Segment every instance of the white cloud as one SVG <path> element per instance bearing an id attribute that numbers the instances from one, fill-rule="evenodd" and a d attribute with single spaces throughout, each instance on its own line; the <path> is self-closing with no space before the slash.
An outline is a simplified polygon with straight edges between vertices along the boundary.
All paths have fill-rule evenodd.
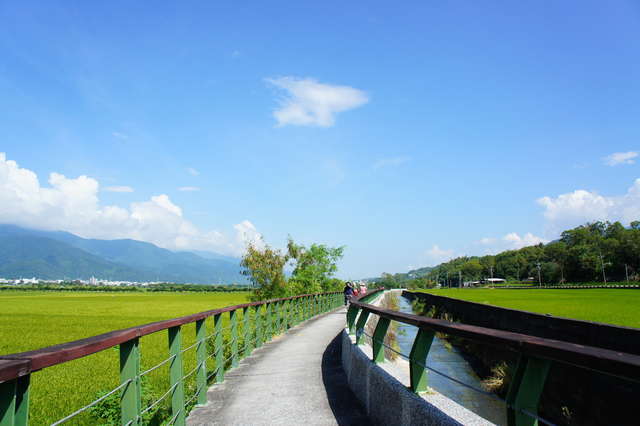
<path id="1" fill-rule="evenodd" d="M 7 160 L 5 153 L 0 153 L 0 222 L 42 229 L 68 231 L 83 237 L 108 239 L 127 238 L 150 242 L 169 249 L 184 250 L 194 249 L 214 251 L 237 256 L 243 253 L 247 236 L 254 238 L 259 234 L 251 222 L 245 220 L 235 226 L 235 232 L 203 231 L 184 218 L 182 209 L 176 205 L 164 194 L 153 196 L 149 200 L 131 203 L 128 208 L 112 205 L 101 205 L 98 196 L 100 187 L 98 181 L 86 175 L 71 179 L 57 173 L 51 173 L 48 180 L 49 186 L 41 186 L 37 176 L 33 171 L 20 167 L 15 161 Z"/>
<path id="2" fill-rule="evenodd" d="M 182 186 L 184 187 L 179 187 L 178 190 L 184 192 L 190 192 L 199 191 L 200 189 L 199 187 L 191 186 Z"/>
<path id="3" fill-rule="evenodd" d="M 500 238 L 488 237 L 483 238 L 476 243 L 485 247 L 482 254 L 495 254 L 507 250 L 513 250 L 542 243 L 547 243 L 548 241 L 529 232 L 522 235 L 515 232 L 511 232 Z"/>
<path id="4" fill-rule="evenodd" d="M 446 249 L 442 249 L 437 245 L 433 245 L 432 248 L 426 251 L 426 256 L 433 264 L 437 264 L 448 261 L 452 258 L 454 254 L 454 250 Z"/>
<path id="5" fill-rule="evenodd" d="M 636 160 L 634 159 L 639 156 L 638 152 L 632 151 L 627 152 L 619 152 L 611 154 L 603 158 L 604 163 L 609 166 L 615 166 L 623 164 L 634 164 Z"/>
<path id="6" fill-rule="evenodd" d="M 133 188 L 129 186 L 109 186 L 104 188 L 105 191 L 112 192 L 117 192 L 121 193 L 134 192 Z"/>
<path id="7" fill-rule="evenodd" d="M 368 102 L 368 98 L 365 92 L 348 86 L 342 86 L 318 83 L 315 79 L 308 78 L 304 79 L 293 77 L 282 77 L 280 78 L 267 78 L 267 82 L 276 87 L 285 91 L 285 95 L 280 99 L 280 107 L 274 111 L 273 115 L 278 122 L 278 126 L 293 125 L 329 127 L 335 124 L 335 115 L 340 112 L 346 111 L 360 106 Z"/>
<path id="8" fill-rule="evenodd" d="M 258 232 L 254 225 L 248 220 L 245 220 L 233 226 L 236 231 L 236 243 L 238 246 L 245 247 L 249 244 L 252 244 L 256 247 L 261 249 L 264 248 L 264 243 L 262 235 Z"/>
<path id="9" fill-rule="evenodd" d="M 189 174 L 193 176 L 197 176 L 201 173 L 199 171 L 193 168 L 190 167 L 186 169 Z"/>
<path id="10" fill-rule="evenodd" d="M 374 163 L 373 168 L 377 170 L 378 169 L 386 167 L 393 167 L 398 166 L 409 161 L 411 159 L 406 156 L 400 156 L 394 157 L 384 158 L 379 160 Z"/>
<path id="11" fill-rule="evenodd" d="M 508 249 L 518 249 L 529 246 L 537 245 L 541 243 L 545 244 L 549 241 L 537 236 L 536 236 L 531 233 L 527 233 L 521 236 L 514 232 L 505 235 L 505 236 L 501 239 L 508 244 Z"/>
<path id="12" fill-rule="evenodd" d="M 578 190 L 555 197 L 546 196 L 538 199 L 537 203 L 544 207 L 544 216 L 547 222 L 547 232 L 554 235 L 564 230 L 590 222 L 599 220 L 620 221 L 624 224 L 640 219 L 640 179 L 636 179 L 625 195 L 617 196 L 607 196 L 601 195 L 594 191 Z"/>

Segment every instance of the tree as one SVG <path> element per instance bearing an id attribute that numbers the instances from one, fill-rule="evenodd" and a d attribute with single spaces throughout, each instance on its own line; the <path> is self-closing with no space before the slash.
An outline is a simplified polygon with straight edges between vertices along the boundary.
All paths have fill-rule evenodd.
<path id="1" fill-rule="evenodd" d="M 565 281 L 564 276 L 564 269 L 568 256 L 567 244 L 561 241 L 556 241 L 548 244 L 545 248 L 545 252 L 548 258 L 556 263 L 560 269 L 561 276 L 560 281 L 562 283 Z"/>
<path id="2" fill-rule="evenodd" d="M 331 248 L 321 244 L 313 244 L 307 248 L 306 246 L 296 244 L 290 237 L 287 244 L 288 254 L 288 258 L 295 262 L 295 266 L 290 281 L 291 287 L 290 292 L 297 294 L 323 292 L 335 290 L 340 290 L 335 286 L 341 286 L 331 279 L 337 270 L 337 261 L 343 257 L 344 247 Z"/>
<path id="3" fill-rule="evenodd" d="M 341 290 L 343 282 L 333 277 L 337 269 L 337 262 L 343 255 L 344 247 L 332 248 L 324 245 L 312 244 L 309 248 L 297 244 L 289 237 L 286 254 L 262 242 L 259 246 L 255 244 L 249 244 L 246 252 L 241 261 L 242 273 L 249 278 L 254 287 L 251 299 L 255 301 L 296 295 Z M 285 271 L 285 267 L 290 261 L 293 268 L 291 276 L 288 280 Z"/>
<path id="4" fill-rule="evenodd" d="M 474 279 L 480 279 L 483 269 L 483 267 L 478 258 L 472 258 L 467 261 L 463 264 L 461 268 L 462 272 L 466 277 L 470 277 Z"/>
<path id="5" fill-rule="evenodd" d="M 247 246 L 247 250 L 241 261 L 242 274 L 248 276 L 253 286 L 253 293 L 251 297 L 253 301 L 284 297 L 287 293 L 287 280 L 284 271 L 284 267 L 288 260 L 288 256 L 273 248 L 266 244 L 261 248 L 252 243 Z"/>

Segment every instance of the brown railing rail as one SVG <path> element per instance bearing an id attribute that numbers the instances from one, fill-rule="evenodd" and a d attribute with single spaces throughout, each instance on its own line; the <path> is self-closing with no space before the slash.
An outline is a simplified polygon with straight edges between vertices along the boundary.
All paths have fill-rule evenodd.
<path id="1" fill-rule="evenodd" d="M 197 334 L 197 365 L 198 389 L 195 396 L 199 404 L 205 402 L 207 380 L 214 376 L 216 382 L 222 381 L 229 362 L 234 366 L 240 358 L 247 356 L 254 347 L 258 347 L 272 336 L 316 315 L 342 305 L 342 292 L 316 293 L 242 304 L 215 309 L 177 318 L 145 324 L 30 351 L 0 356 L 0 425 L 28 425 L 29 375 L 40 370 L 90 355 L 120 345 L 122 425 L 141 424 L 144 407 L 140 407 L 140 351 L 138 346 L 139 338 L 164 330 L 169 331 L 171 373 L 172 415 L 169 424 L 184 424 L 187 405 L 184 397 L 182 367 L 181 346 L 181 327 L 195 322 Z M 232 345 L 232 359 L 223 359 L 222 314 L 229 313 L 233 342 L 225 344 L 236 344 L 239 330 L 237 312 L 243 312 L 243 329 L 245 345 L 242 350 Z M 214 333 L 207 337 L 205 329 L 205 319 L 214 318 Z M 206 354 L 206 342 L 213 335 L 214 354 Z M 216 368 L 210 376 L 207 371 L 206 360 L 212 357 Z M 246 313 L 254 311 L 253 318 Z M 55 424 L 66 421 L 66 417 Z M 91 407 L 87 406 L 78 411 Z"/>
<path id="2" fill-rule="evenodd" d="M 519 355 L 519 360 L 514 372 L 505 402 L 507 407 L 507 418 L 509 425 L 528 425 L 537 420 L 542 420 L 537 415 L 537 408 L 551 363 L 561 363 L 634 382 L 640 382 L 640 356 L 623 352 L 490 328 L 470 325 L 389 310 L 366 303 L 366 299 L 354 298 L 351 303 L 347 312 L 347 322 L 350 334 L 356 334 L 356 344 L 363 344 L 365 335 L 370 338 L 373 348 L 373 361 L 379 363 L 385 360 L 385 347 L 394 352 L 398 352 L 384 343 L 384 338 L 391 320 L 418 327 L 418 331 L 410 354 L 399 354 L 409 359 L 411 388 L 416 393 L 425 391 L 427 382 L 426 369 L 431 369 L 425 364 L 435 333 L 438 332 L 513 351 Z M 379 317 L 373 335 L 367 335 L 365 329 L 370 313 Z"/>

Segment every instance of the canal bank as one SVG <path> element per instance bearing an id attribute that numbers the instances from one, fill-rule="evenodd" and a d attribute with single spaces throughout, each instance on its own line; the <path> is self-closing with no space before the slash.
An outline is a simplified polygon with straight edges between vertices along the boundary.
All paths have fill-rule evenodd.
<path id="1" fill-rule="evenodd" d="M 623 355 L 620 348 L 629 349 L 630 354 L 637 353 L 640 330 L 562 318 L 503 308 L 424 293 L 404 291 L 402 295 L 411 300 L 418 300 L 414 314 L 476 326 L 485 327 L 553 339 L 563 343 L 567 341 L 587 345 L 584 341 L 597 344 L 594 348 L 616 349 Z M 540 415 L 558 425 L 637 425 L 636 403 L 640 390 L 640 383 L 616 376 L 599 373 L 567 363 L 553 362 L 550 368 L 538 406 Z M 451 336 L 445 339 L 468 359 L 474 359 L 473 368 L 482 375 L 502 367 L 503 376 L 498 379 L 505 384 L 498 392 L 505 396 L 517 359 L 516 352 L 500 347 Z M 617 341 L 612 336 L 621 337 Z"/>
<path id="2" fill-rule="evenodd" d="M 432 370 L 428 372 L 428 386 L 442 395 L 454 401 L 483 418 L 495 424 L 500 425 L 506 424 L 506 408 L 503 402 L 472 389 L 483 389 L 483 385 L 481 380 L 458 350 L 436 335 L 431 346 L 426 365 Z M 403 354 L 409 354 L 418 331 L 415 326 L 399 323 L 396 334 L 398 346 Z M 399 311 L 413 314 L 412 303 L 406 298 L 398 295 Z M 465 386 L 450 379 L 454 379 L 469 386 Z M 433 370 L 443 373 L 437 375 Z"/>

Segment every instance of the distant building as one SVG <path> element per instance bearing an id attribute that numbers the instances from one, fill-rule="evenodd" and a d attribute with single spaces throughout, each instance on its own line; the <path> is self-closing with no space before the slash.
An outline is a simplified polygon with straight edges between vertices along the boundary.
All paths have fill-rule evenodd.
<path id="1" fill-rule="evenodd" d="M 490 284 L 505 283 L 506 281 L 505 279 L 499 278 L 486 278 L 483 280 L 481 280 L 485 283 Z"/>

